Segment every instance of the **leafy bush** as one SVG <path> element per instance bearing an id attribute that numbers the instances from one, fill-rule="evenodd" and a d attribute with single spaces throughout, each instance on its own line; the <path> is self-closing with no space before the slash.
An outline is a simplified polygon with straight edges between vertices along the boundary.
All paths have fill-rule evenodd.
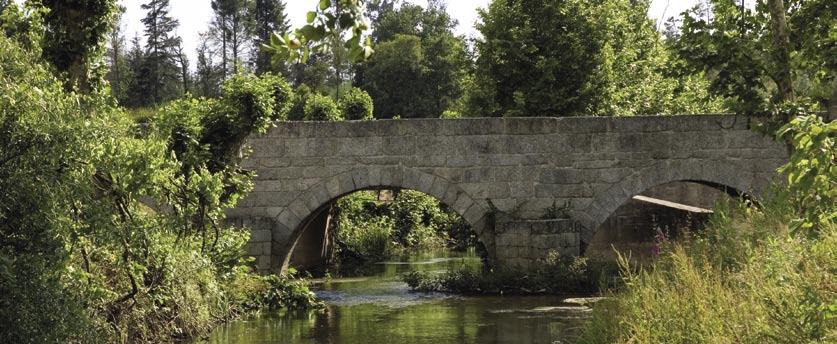
<path id="1" fill-rule="evenodd" d="M 804 229 L 814 235 L 824 227 L 834 223 L 837 218 L 837 154 L 837 120 L 825 124 L 820 117 L 813 115 L 796 117 L 780 129 L 777 136 L 786 140 L 791 143 L 794 149 L 790 158 L 790 162 L 781 168 L 780 172 L 787 175 L 790 200 L 797 208 L 798 216 L 793 222 L 793 229 Z"/>
<path id="2" fill-rule="evenodd" d="M 259 305 L 254 300 L 266 284 L 251 272 L 250 261 L 242 256 L 249 232 L 224 226 L 224 210 L 233 206 L 251 187 L 250 174 L 239 167 L 245 138 L 255 132 L 264 132 L 288 105 L 275 103 L 282 100 L 282 81 L 274 77 L 260 79 L 248 74 L 234 77 L 225 84 L 222 98 L 215 100 L 184 98 L 159 109 L 144 131 L 137 130 L 134 119 L 114 106 L 115 102 L 105 93 L 69 94 L 35 54 L 27 51 L 0 34 L 0 123 L 0 146 L 0 220 L 0 342 L 161 342 L 204 334 L 219 321 Z"/>
<path id="3" fill-rule="evenodd" d="M 339 102 L 339 106 L 343 115 L 346 120 L 369 120 L 373 119 L 373 101 L 368 93 L 358 88 L 351 88 L 349 91 L 342 95 Z"/>
<path id="4" fill-rule="evenodd" d="M 308 99 L 313 93 L 312 89 L 306 84 L 301 84 L 293 93 L 293 101 L 290 109 L 288 113 L 288 120 L 293 121 L 302 121 L 305 117 L 305 105 Z"/>
<path id="5" fill-rule="evenodd" d="M 374 192 L 368 191 L 362 191 L 344 197 L 338 200 L 338 211 L 336 235 L 342 251 L 346 251 L 342 260 L 349 258 L 345 254 L 350 253 L 357 258 L 375 261 L 388 258 L 394 250 L 393 239 L 392 241 L 393 225 L 392 220 L 388 217 L 382 216 L 376 204 L 377 199 Z"/>
<path id="6" fill-rule="evenodd" d="M 272 86 L 273 100 L 274 105 L 273 114 L 271 117 L 274 120 L 284 120 L 288 119 L 289 114 L 293 105 L 294 105 L 295 95 L 290 85 L 283 77 L 269 73 L 266 73 L 260 77 L 263 81 Z"/>
<path id="7" fill-rule="evenodd" d="M 304 109 L 304 119 L 307 121 L 338 121 L 343 119 L 339 109 L 337 105 L 330 97 L 317 94 L 312 94 L 306 101 Z"/>
<path id="8" fill-rule="evenodd" d="M 261 300 L 263 308 L 274 310 L 282 309 L 301 310 L 306 310 L 323 308 L 324 304 L 316 298 L 316 296 L 308 287 L 306 282 L 292 277 L 283 277 L 272 275 L 264 278 L 268 286 L 262 296 Z"/>

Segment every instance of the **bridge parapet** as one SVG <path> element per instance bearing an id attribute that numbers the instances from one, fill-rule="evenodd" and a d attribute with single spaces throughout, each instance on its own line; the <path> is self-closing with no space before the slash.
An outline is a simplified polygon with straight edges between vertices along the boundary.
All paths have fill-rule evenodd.
<path id="1" fill-rule="evenodd" d="M 491 257 L 500 259 L 509 255 L 506 243 L 486 223 L 487 212 L 491 209 L 512 214 L 519 219 L 540 219 L 547 208 L 555 204 L 571 204 L 570 215 L 579 225 L 579 249 L 590 240 L 598 227 L 617 207 L 632 197 L 654 186 L 673 181 L 696 181 L 725 186 L 756 196 L 776 177 L 776 168 L 787 160 L 787 152 L 783 145 L 750 130 L 746 117 L 709 115 L 705 116 L 634 117 L 520 118 L 393 120 L 359 122 L 282 122 L 266 134 L 249 139 L 254 151 L 244 165 L 256 171 L 255 190 L 229 215 L 233 221 L 254 223 L 271 233 L 270 243 L 253 243 L 259 250 L 261 267 L 278 271 L 287 265 L 306 219 L 334 198 L 360 189 L 381 188 L 408 188 L 431 194 L 452 207 L 476 228 Z M 529 250 L 548 251 L 548 246 Z M 554 247 L 564 249 L 556 240 Z"/>

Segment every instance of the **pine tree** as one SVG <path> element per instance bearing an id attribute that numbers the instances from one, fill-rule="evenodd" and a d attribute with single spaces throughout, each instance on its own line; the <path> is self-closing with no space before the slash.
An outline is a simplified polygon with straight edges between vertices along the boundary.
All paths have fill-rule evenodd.
<path id="1" fill-rule="evenodd" d="M 197 49 L 197 54 L 195 78 L 195 93 L 200 96 L 209 97 L 218 97 L 220 85 L 223 75 L 222 66 L 216 64 L 216 58 L 218 51 L 214 49 L 209 42 L 210 33 L 201 33 L 200 38 L 201 44 Z"/>
<path id="2" fill-rule="evenodd" d="M 270 37 L 273 32 L 285 33 L 291 28 L 286 13 L 286 4 L 281 0 L 255 0 L 255 4 L 253 10 L 254 29 L 253 44 L 253 62 L 256 74 L 262 74 L 270 71 L 280 73 L 288 77 L 289 73 L 288 67 L 286 65 L 274 67 L 271 62 L 271 54 L 262 50 L 260 46 L 269 42 Z"/>
<path id="3" fill-rule="evenodd" d="M 111 91 L 114 97 L 121 101 L 125 98 L 125 88 L 126 80 L 125 75 L 127 70 L 126 61 L 126 43 L 122 23 L 122 16 L 126 10 L 124 6 L 119 6 L 117 17 L 108 36 L 108 46 L 107 57 L 109 68 L 106 78 L 111 86 Z"/>
<path id="4" fill-rule="evenodd" d="M 141 20 L 145 27 L 146 40 L 144 66 L 145 71 L 143 81 L 148 83 L 147 87 L 150 92 L 150 104 L 156 104 L 168 99 L 172 93 L 172 83 L 179 84 L 177 76 L 178 68 L 175 61 L 178 55 L 178 49 L 182 40 L 173 33 L 179 25 L 178 21 L 169 16 L 169 0 L 150 0 L 147 4 L 143 4 L 141 8 L 148 11 L 146 17 Z"/>
<path id="5" fill-rule="evenodd" d="M 141 40 L 139 36 L 134 36 L 131 40 L 131 47 L 126 56 L 126 61 L 127 69 L 124 95 L 124 99 L 121 99 L 121 104 L 127 107 L 134 108 L 146 105 L 151 102 L 148 98 L 149 91 L 146 87 L 148 83 L 144 81 L 143 69 L 145 65 L 145 54 L 141 45 Z"/>
<path id="6" fill-rule="evenodd" d="M 250 1 L 246 0 L 212 0 L 211 5 L 216 16 L 212 24 L 213 28 L 211 31 L 215 35 L 216 39 L 221 41 L 222 58 L 225 77 L 228 70 L 232 67 L 232 73 L 238 72 L 243 57 L 247 55 L 248 46 L 250 42 L 250 36 L 254 26 L 252 18 L 250 14 L 249 5 Z"/>

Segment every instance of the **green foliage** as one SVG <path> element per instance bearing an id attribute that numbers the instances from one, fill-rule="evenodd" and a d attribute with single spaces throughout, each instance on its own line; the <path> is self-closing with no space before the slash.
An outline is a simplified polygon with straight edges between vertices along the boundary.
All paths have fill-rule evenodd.
<path id="1" fill-rule="evenodd" d="M 58 73 L 62 74 L 68 89 L 75 87 L 86 92 L 104 85 L 104 70 L 99 62 L 102 58 L 106 36 L 116 13 L 116 1 L 110 0 L 41 0 L 42 5 L 49 10 L 44 15 L 44 24 L 45 30 L 43 42 L 43 57 L 55 67 Z"/>
<path id="2" fill-rule="evenodd" d="M 341 198 L 337 201 L 336 232 L 336 238 L 340 248 L 341 263 L 345 264 L 347 259 L 352 259 L 347 255 L 350 253 L 364 260 L 377 261 L 388 258 L 395 250 L 393 235 L 394 229 L 393 220 L 378 208 L 377 193 L 370 191 L 360 191 Z"/>
<path id="3" fill-rule="evenodd" d="M 102 154 L 99 139 L 124 129 L 125 122 L 103 116 L 95 119 L 85 118 L 86 108 L 78 104 L 88 101 L 86 97 L 63 92 L 63 84 L 41 65 L 31 63 L 41 59 L 0 34 L 0 73 L 4 80 L 0 86 L 0 169 L 0 223 L 0 270 L 3 275 L 0 284 L 0 322 L 6 324 L 0 332 L 0 341 L 22 343 L 66 341 L 71 337 L 83 334 L 83 329 L 74 326 L 89 322 L 83 311 L 84 304 L 78 292 L 64 289 L 69 245 L 74 229 L 73 200 L 81 202 L 90 198 L 84 187 L 89 185 L 91 170 L 82 162 L 98 160 Z"/>
<path id="4" fill-rule="evenodd" d="M 476 25 L 485 38 L 476 42 L 478 54 L 473 86 L 469 91 L 466 107 L 471 116 L 540 116 L 619 115 L 673 113 L 683 111 L 712 110 L 711 101 L 700 95 L 700 89 L 693 83 L 680 82 L 661 73 L 670 60 L 652 23 L 647 17 L 648 1 L 630 1 L 626 0 L 595 2 L 575 0 L 569 1 L 535 1 L 505 0 L 492 2 L 487 9 L 480 12 L 481 22 Z"/>
<path id="5" fill-rule="evenodd" d="M 616 287 L 613 277 L 618 275 L 618 267 L 615 263 L 599 262 L 592 262 L 582 257 L 562 257 L 551 251 L 549 256 L 544 260 L 525 268 L 513 266 L 501 266 L 489 271 L 481 272 L 466 268 L 437 274 L 430 272 L 415 271 L 404 274 L 402 278 L 412 290 L 424 292 L 445 292 L 461 294 L 556 294 L 601 292 Z"/>
<path id="6" fill-rule="evenodd" d="M 771 17 L 767 3 L 761 1 L 752 9 L 741 10 L 739 2 L 730 0 L 713 0 L 708 7 L 700 6 L 683 13 L 679 23 L 680 31 L 670 42 L 672 49 L 683 63 L 678 68 L 681 76 L 699 72 L 709 80 L 711 94 L 727 98 L 728 106 L 733 111 L 750 114 L 759 114 L 779 97 L 778 86 L 781 72 L 774 53 L 776 48 L 771 29 Z M 826 0 L 804 1 L 784 1 L 791 40 L 790 62 L 797 96 L 814 99 L 822 106 L 832 95 L 834 75 L 834 59 L 825 56 L 833 56 L 837 47 L 833 30 L 834 17 L 837 10 L 832 2 Z"/>
<path id="7" fill-rule="evenodd" d="M 464 82 L 469 71 L 470 63 L 464 37 L 456 37 L 453 32 L 456 23 L 447 12 L 445 7 L 440 1 L 430 1 L 426 7 L 406 3 L 396 8 L 393 4 L 383 4 L 375 18 L 372 36 L 376 43 L 376 53 L 370 60 L 358 66 L 355 81 L 375 99 L 376 118 L 392 118 L 399 115 L 405 118 L 440 118 L 444 112 L 453 108 L 464 93 Z"/>
<path id="8" fill-rule="evenodd" d="M 339 108 L 332 98 L 322 95 L 314 93 L 307 98 L 304 108 L 304 119 L 307 121 L 338 121 L 343 120 L 343 118 Z"/>
<path id="9" fill-rule="evenodd" d="M 35 56 L 4 36 L 0 36 L 0 73 L 5 77 L 0 89 L 0 188 L 7 191 L 0 194 L 0 321 L 4 325 L 0 341 L 17 343 L 42 342 L 159 342 L 206 333 L 215 322 L 250 308 L 260 284 L 256 276 L 249 272 L 249 260 L 242 257 L 248 233 L 223 225 L 225 209 L 234 206 L 250 187 L 250 175 L 239 167 L 244 138 L 255 132 L 263 132 L 287 107 L 287 85 L 272 77 L 236 76 L 225 85 L 223 97 L 216 100 L 184 99 L 163 107 L 141 131 L 129 115 L 114 107 L 112 99 L 99 91 L 83 94 L 65 92 L 63 84 Z"/>
<path id="10" fill-rule="evenodd" d="M 293 95 L 293 101 L 290 109 L 288 115 L 288 120 L 293 121 L 300 121 L 304 119 L 305 115 L 305 105 L 308 99 L 313 93 L 312 89 L 306 84 L 303 84 L 297 87 Z"/>
<path id="11" fill-rule="evenodd" d="M 361 191 L 342 197 L 337 203 L 335 232 L 337 241 L 343 251 L 339 253 L 339 259 L 346 261 L 356 259 L 375 261 L 386 259 L 401 250 L 410 249 L 427 249 L 445 246 L 460 250 L 476 246 L 476 235 L 463 218 L 431 196 L 413 190 L 401 190 L 395 193 L 395 199 L 391 202 L 378 200 L 378 191 Z"/>
<path id="12" fill-rule="evenodd" d="M 259 77 L 273 88 L 273 100 L 274 104 L 273 113 L 269 120 L 275 121 L 278 120 L 287 120 L 294 101 L 295 95 L 290 85 L 283 77 L 269 73 L 265 73 Z"/>
<path id="13" fill-rule="evenodd" d="M 791 143 L 794 148 L 788 163 L 781 168 L 780 172 L 787 175 L 787 182 L 790 203 L 795 205 L 799 218 L 795 219 L 790 226 L 797 230 L 801 229 L 811 234 L 817 234 L 823 229 L 833 225 L 837 219 L 837 154 L 837 120 L 826 124 L 817 115 L 797 116 L 779 130 L 777 137 Z"/>
<path id="14" fill-rule="evenodd" d="M 443 232 L 444 221 L 450 219 L 446 216 L 439 201 L 431 196 L 413 190 L 401 190 L 387 209 L 391 212 L 395 227 L 394 240 L 405 247 L 428 248 L 442 246 L 441 240 L 447 233 Z"/>
<path id="15" fill-rule="evenodd" d="M 288 277 L 283 277 L 272 275 L 264 278 L 268 286 L 261 299 L 263 308 L 274 310 L 282 309 L 303 310 L 319 309 L 324 307 L 323 303 L 317 299 L 315 294 L 309 289 L 305 281 Z"/>
<path id="16" fill-rule="evenodd" d="M 255 48 L 254 57 L 255 73 L 260 75 L 269 71 L 287 73 L 287 67 L 283 64 L 277 65 L 273 65 L 271 61 L 271 54 L 268 50 L 260 49 L 261 46 L 269 43 L 272 32 L 277 32 L 283 35 L 290 30 L 289 21 L 286 12 L 286 5 L 284 1 L 266 0 L 256 0 L 252 8 L 252 13 L 254 24 L 253 28 L 254 32 L 253 44 Z"/>
<path id="17" fill-rule="evenodd" d="M 373 101 L 369 94 L 362 90 L 357 88 L 351 88 L 349 91 L 341 95 L 339 102 L 339 106 L 343 115 L 346 120 L 369 120 L 373 119 L 373 110 L 374 108 Z"/>
<path id="18" fill-rule="evenodd" d="M 145 36 L 147 37 L 144 54 L 141 61 L 141 67 L 135 71 L 137 80 L 143 90 L 141 104 L 146 105 L 157 105 L 174 98 L 186 92 L 185 88 L 178 83 L 179 67 L 175 61 L 182 57 L 179 53 L 181 49 L 181 39 L 176 32 L 179 22 L 169 15 L 169 0 L 150 0 L 140 7 L 147 12 L 146 16 L 141 20 L 145 27 Z"/>
<path id="19" fill-rule="evenodd" d="M 647 342 L 686 343 L 698 342 L 775 343 L 798 343 L 833 342 L 837 337 L 837 325 L 833 316 L 835 292 L 832 286 L 835 280 L 834 265 L 837 249 L 837 232 L 833 224 L 815 241 L 790 234 L 786 225 L 793 213 L 785 202 L 775 202 L 764 212 L 744 210 L 744 214 L 722 214 L 697 242 L 673 246 L 651 269 L 638 272 L 622 272 L 626 287 L 613 301 L 596 308 L 592 321 L 586 330 L 582 343 L 624 343 Z M 737 233 L 734 239 L 724 239 L 724 233 Z"/>
<path id="20" fill-rule="evenodd" d="M 42 51 L 41 43 L 44 35 L 43 19 L 46 9 L 42 8 L 35 8 L 27 6 L 21 7 L 13 3 L 8 3 L 4 10 L 0 11 L 0 30 L 9 38 L 15 41 L 35 56 L 41 55 Z"/>
<path id="21" fill-rule="evenodd" d="M 284 61 L 305 63 L 312 51 L 321 52 L 344 48 L 349 51 L 349 58 L 354 61 L 358 61 L 368 58 L 374 51 L 371 47 L 371 42 L 368 37 L 364 37 L 364 31 L 368 30 L 368 25 L 363 19 L 363 0 L 320 0 L 315 10 L 307 13 L 307 25 L 291 33 L 274 32 L 269 43 L 262 47 L 273 53 L 273 61 L 278 64 Z M 340 44 L 346 31 L 350 32 L 350 38 L 344 43 Z"/>

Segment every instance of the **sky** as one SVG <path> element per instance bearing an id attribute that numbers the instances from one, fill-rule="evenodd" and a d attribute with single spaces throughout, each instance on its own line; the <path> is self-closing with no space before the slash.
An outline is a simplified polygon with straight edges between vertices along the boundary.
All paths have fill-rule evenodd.
<path id="1" fill-rule="evenodd" d="M 194 61 L 195 51 L 199 43 L 199 33 L 206 30 L 213 14 L 210 5 L 210 0 L 170 0 L 171 7 L 170 14 L 181 22 L 177 33 L 182 37 L 184 44 L 184 50 L 189 54 L 190 60 Z M 447 0 L 448 11 L 459 23 L 455 33 L 477 38 L 479 34 L 474 28 L 474 24 L 477 20 L 477 9 L 486 7 L 490 0 Z M 123 17 L 123 23 L 128 40 L 136 35 L 143 36 L 143 29 L 140 19 L 144 17 L 145 13 L 139 6 L 148 0 L 119 0 L 120 4 L 126 7 L 126 12 Z M 649 17 L 658 20 L 675 16 L 698 3 L 700 0 L 653 0 L 649 12 Z M 285 0 L 292 27 L 296 28 L 305 24 L 305 14 L 316 6 L 316 0 Z M 427 0 L 406 0 L 426 7 Z"/>

